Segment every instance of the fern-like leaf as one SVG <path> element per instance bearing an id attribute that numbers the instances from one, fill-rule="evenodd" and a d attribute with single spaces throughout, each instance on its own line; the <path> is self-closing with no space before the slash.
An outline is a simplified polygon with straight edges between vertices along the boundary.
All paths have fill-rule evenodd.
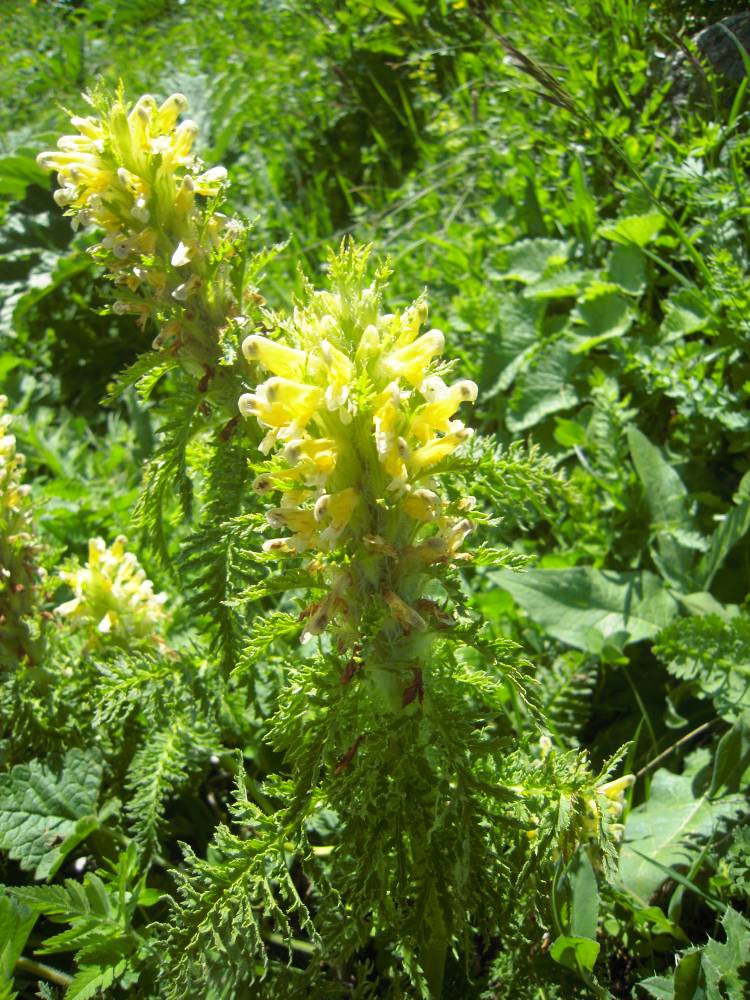
<path id="1" fill-rule="evenodd" d="M 539 670 L 537 676 L 540 686 L 540 702 L 548 727 L 563 744 L 572 748 L 578 745 L 580 734 L 589 717 L 590 708 L 598 676 L 597 660 L 576 651 L 569 651 L 557 657 L 547 669 Z"/>
<path id="2" fill-rule="evenodd" d="M 206 490 L 208 500 L 199 526 L 183 547 L 179 564 L 181 571 L 190 582 L 185 599 L 195 615 L 206 617 L 213 629 L 215 649 L 220 653 L 225 675 L 230 672 L 236 660 L 238 641 L 237 611 L 230 600 L 240 579 L 246 580 L 258 567 L 248 566 L 237 543 L 237 535 L 231 520 L 239 515 L 246 495 L 247 461 L 245 450 L 232 441 L 226 442 L 218 440 L 208 464 Z"/>
<path id="3" fill-rule="evenodd" d="M 194 386 L 183 386 L 171 401 L 171 419 L 161 427 L 162 442 L 146 467 L 141 494 L 133 514 L 133 524 L 143 531 L 147 542 L 165 563 L 169 558 L 164 519 L 164 509 L 168 498 L 176 493 L 179 497 L 185 518 L 190 518 L 192 502 L 192 486 L 186 470 L 186 448 L 194 432 L 195 420 L 200 399 Z"/>
<path id="4" fill-rule="evenodd" d="M 209 736 L 182 716 L 177 716 L 162 727 L 149 733 L 144 743 L 135 754 L 128 769 L 127 786 L 132 794 L 126 808 L 136 842 L 141 853 L 148 857 L 158 849 L 160 833 L 163 829 L 165 804 L 200 762 L 208 756 Z"/>
<path id="5" fill-rule="evenodd" d="M 266 973 L 269 965 L 265 942 L 270 933 L 280 937 L 290 949 L 294 935 L 291 919 L 317 941 L 311 919 L 289 873 L 283 824 L 265 814 L 248 799 L 242 774 L 238 783 L 237 801 L 232 810 L 235 818 L 249 828 L 249 836 L 242 839 L 223 824 L 216 829 L 212 846 L 216 860 L 202 860 L 184 844 L 186 869 L 176 874 L 181 901 L 175 902 L 171 923 L 165 929 L 167 958 L 171 975 L 166 991 L 167 1000 L 179 1000 L 188 995 L 238 996 Z"/>

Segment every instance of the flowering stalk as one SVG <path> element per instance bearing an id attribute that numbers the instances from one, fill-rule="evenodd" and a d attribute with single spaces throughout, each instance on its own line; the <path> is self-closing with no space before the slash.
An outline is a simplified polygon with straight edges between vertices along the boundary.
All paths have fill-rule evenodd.
<path id="1" fill-rule="evenodd" d="M 552 854 L 568 863 L 582 842 L 607 847 L 607 821 L 618 806 L 622 783 L 601 784 L 609 766 L 597 779 L 583 757 L 548 753 L 530 762 L 521 733 L 516 736 L 517 748 L 498 756 L 489 751 L 481 701 L 484 694 L 503 687 L 495 648 L 450 597 L 452 570 L 472 557 L 461 547 L 480 515 L 473 497 L 451 495 L 446 479 L 462 460 L 456 453 L 473 433 L 463 423 L 461 409 L 477 399 L 477 385 L 452 374 L 452 364 L 442 359 L 445 337 L 428 326 L 424 296 L 401 312 L 385 312 L 381 303 L 389 271 L 382 266 L 369 284 L 364 277 L 370 249 L 348 244 L 329 259 L 330 289 L 308 292 L 288 320 L 269 316 L 268 332 L 250 335 L 243 343 L 244 355 L 265 377 L 239 400 L 239 411 L 266 431 L 260 447 L 268 457 L 254 483 L 257 493 L 275 500 L 264 516 L 274 535 L 262 544 L 267 557 L 305 560 L 307 573 L 324 596 L 304 609 L 302 639 L 321 637 L 320 672 L 308 691 L 309 710 L 299 704 L 301 679 L 316 675 L 290 665 L 296 679 L 271 722 L 271 741 L 291 755 L 307 755 L 317 739 L 323 761 L 329 761 L 333 736 L 347 733 L 348 746 L 314 789 L 308 776 L 321 772 L 308 764 L 299 770 L 298 802 L 319 799 L 343 818 L 338 873 L 351 906 L 372 907 L 372 930 L 392 932 L 416 948 L 431 997 L 439 997 L 448 944 L 460 930 L 482 926 L 487 914 L 471 908 L 482 895 L 478 882 L 516 849 L 530 870 Z M 451 677 L 461 669 L 450 650 L 470 644 L 487 659 L 487 672 Z M 534 816 L 535 829 L 522 846 L 510 847 L 516 832 Z M 442 837 L 464 852 L 459 863 L 442 854 Z M 345 662 L 339 681 L 330 679 L 330 663 Z M 507 812 L 482 796 L 494 787 Z M 374 899 L 359 897 L 364 871 Z M 368 872 L 372 859 L 377 858 L 378 877 Z M 383 795 L 375 813 L 369 796 Z M 418 899 L 419 921 L 411 914 Z"/>
<path id="2" fill-rule="evenodd" d="M 7 397 L 0 395 L 0 668 L 11 668 L 21 664 L 35 665 L 40 658 L 42 643 L 38 635 L 39 621 L 34 622 L 39 586 L 44 578 L 44 572 L 38 565 L 39 544 L 36 538 L 33 522 L 30 487 L 23 483 L 24 455 L 17 453 L 15 436 L 11 433 L 12 417 L 6 410 L 8 403 Z"/>
<path id="3" fill-rule="evenodd" d="M 101 538 L 89 540 L 89 557 L 86 565 L 60 571 L 59 577 L 73 589 L 74 597 L 56 608 L 57 612 L 90 633 L 90 642 L 99 645 L 105 642 L 131 648 L 145 642 L 158 641 L 159 631 L 167 617 L 164 607 L 167 597 L 166 593 L 154 593 L 153 584 L 146 576 L 135 555 L 126 551 L 127 538 L 119 536 L 109 548 Z"/>
<path id="4" fill-rule="evenodd" d="M 296 307 L 292 319 L 278 322 L 279 339 L 253 334 L 242 343 L 245 357 L 270 376 L 238 400 L 242 416 L 256 419 L 267 432 L 259 448 L 265 453 L 276 452 L 276 459 L 253 483 L 258 493 L 280 497 L 265 517 L 270 526 L 283 532 L 263 543 L 266 554 L 310 556 L 309 569 L 327 585 L 327 596 L 306 609 L 303 639 L 330 631 L 339 648 L 357 647 L 372 677 L 395 708 L 423 697 L 422 667 L 429 654 L 430 636 L 452 620 L 428 595 L 428 580 L 466 556 L 459 550 L 472 525 L 473 498 L 450 499 L 439 485 L 449 457 L 473 434 L 457 416 L 462 404 L 475 402 L 478 387 L 469 380 L 450 380 L 451 365 L 440 360 L 445 340 L 439 329 L 422 330 L 428 314 L 424 297 L 400 313 L 383 313 L 379 305 L 388 270 L 381 269 L 373 282 L 365 287 L 363 277 L 370 250 L 349 245 L 330 261 L 332 290 L 310 293 L 307 305 Z"/>
<path id="5" fill-rule="evenodd" d="M 90 252 L 107 267 L 115 286 L 114 312 L 134 314 L 142 328 L 151 320 L 159 329 L 152 348 L 176 360 L 224 408 L 232 411 L 236 395 L 232 331 L 247 321 L 242 316 L 244 287 L 242 255 L 237 253 L 246 235 L 244 224 L 217 211 L 227 184 L 226 170 L 219 165 L 207 170 L 192 150 L 199 127 L 189 119 L 177 124 L 188 103 L 184 96 L 176 92 L 159 105 L 152 95 L 143 95 L 130 110 L 120 93 L 112 103 L 93 102 L 100 116 L 71 116 L 76 133 L 58 139 L 58 150 L 40 153 L 37 161 L 45 169 L 56 171 L 59 186 L 53 197 L 72 219 L 74 227 L 89 226 L 104 230 L 104 238 Z"/>

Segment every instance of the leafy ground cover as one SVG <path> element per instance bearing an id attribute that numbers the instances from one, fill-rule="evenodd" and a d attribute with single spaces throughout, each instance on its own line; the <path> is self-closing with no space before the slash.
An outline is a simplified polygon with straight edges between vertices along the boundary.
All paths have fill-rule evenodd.
<path id="1" fill-rule="evenodd" d="M 732 5 L 582 0 L 512 4 L 415 0 L 264 3 L 89 2 L 10 5 L 2 23 L 0 178 L 0 390 L 9 398 L 0 415 L 0 997 L 343 996 L 744 998 L 748 991 L 748 817 L 750 629 L 747 607 L 750 507 L 747 87 L 699 61 L 691 37 Z M 331 587 L 333 629 L 356 618 L 352 579 L 396 558 L 363 531 L 335 568 L 276 562 L 255 480 L 283 469 L 264 466 L 256 426 L 235 405 L 269 375 L 240 344 L 282 329 L 299 351 L 309 328 L 326 337 L 311 291 L 334 281 L 379 330 L 425 318 L 413 301 L 429 288 L 429 327 L 440 328 L 468 403 L 476 436 L 438 467 L 446 505 L 436 532 L 450 557 L 429 571 L 418 600 L 395 570 L 382 603 L 350 633 L 299 644 L 301 613 L 310 632 Z M 213 239 L 207 283 L 187 321 L 179 298 L 146 312 L 131 308 L 146 287 L 123 283 L 133 247 L 103 246 L 97 228 L 72 229 L 36 156 L 70 131 L 69 115 L 102 114 L 121 82 L 129 108 L 142 94 L 185 95 L 204 167 L 225 165 L 230 185 L 200 178 L 193 241 Z M 230 320 L 214 341 L 169 340 L 168 322 L 215 326 L 213 308 Z M 354 295 L 387 255 L 391 268 L 380 314 Z M 382 364 L 417 397 L 412 366 L 438 357 L 391 356 Z M 309 498 L 293 496 L 302 517 L 275 512 L 295 536 L 311 530 Z M 375 247 L 367 269 L 355 250 L 330 258 L 344 236 Z M 391 657 L 403 662 L 403 682 L 395 697 L 379 666 Z M 194 265 L 187 235 L 173 269 Z M 128 609 L 107 601 L 115 577 Z M 412 413 L 410 455 L 424 442 Z M 353 387 L 366 412 L 371 385 Z M 441 381 L 448 368 L 418 368 Z"/>

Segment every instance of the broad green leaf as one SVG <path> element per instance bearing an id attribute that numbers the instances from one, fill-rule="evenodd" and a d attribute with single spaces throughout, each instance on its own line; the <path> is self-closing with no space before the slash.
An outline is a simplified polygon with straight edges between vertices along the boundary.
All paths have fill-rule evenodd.
<path id="1" fill-rule="evenodd" d="M 621 218 L 613 225 L 607 225 L 599 227 L 599 235 L 616 243 L 641 247 L 646 245 L 656 237 L 664 225 L 664 217 L 659 213 L 650 213 L 642 215 L 634 215 Z"/>
<path id="2" fill-rule="evenodd" d="M 19 200 L 24 197 L 27 187 L 32 184 L 36 184 L 46 189 L 49 187 L 49 175 L 37 165 L 34 154 L 23 155 L 22 151 L 18 150 L 16 154 L 0 157 L 0 194 L 14 200 Z"/>
<path id="3" fill-rule="evenodd" d="M 62 762 L 55 766 L 36 760 L 16 766 L 8 773 L 0 776 L 0 846 L 26 870 L 34 871 L 36 879 L 51 878 L 68 853 L 97 827 L 96 809 L 102 774 L 102 763 L 78 748 L 67 751 Z"/>
<path id="4" fill-rule="evenodd" d="M 514 433 L 529 429 L 549 415 L 574 406 L 578 401 L 578 393 L 571 384 L 572 377 L 581 364 L 583 359 L 572 354 L 568 344 L 559 340 L 533 359 L 531 366 L 517 382 L 508 410 L 506 420 L 509 430 Z"/>
<path id="5" fill-rule="evenodd" d="M 633 295 L 641 294 L 645 290 L 646 282 L 646 256 L 638 247 L 631 245 L 617 245 L 612 251 L 608 260 L 608 278 L 622 290 Z"/>
<path id="6" fill-rule="evenodd" d="M 587 442 L 587 437 L 586 430 L 582 425 L 575 421 L 557 417 L 554 435 L 556 440 L 565 447 L 584 446 Z"/>
<path id="7" fill-rule="evenodd" d="M 505 269 L 501 276 L 503 279 L 512 280 L 527 284 L 538 282 L 549 268 L 560 267 L 567 262 L 571 246 L 565 241 L 546 239 L 524 240 L 505 248 Z"/>
<path id="8" fill-rule="evenodd" d="M 486 400 L 507 389 L 519 371 L 533 354 L 540 337 L 540 321 L 544 307 L 542 303 L 531 301 L 515 296 L 509 296 L 502 299 L 499 306 L 498 325 L 497 333 L 488 339 L 486 351 L 482 359 L 482 398 Z"/>
<path id="9" fill-rule="evenodd" d="M 592 631 L 606 638 L 618 632 L 626 632 L 630 643 L 653 637 L 672 620 L 679 610 L 679 604 L 667 591 L 658 577 L 646 571 L 634 571 L 619 573 L 585 567 L 575 567 L 567 569 L 537 569 L 519 573 L 503 570 L 487 574 L 490 581 L 508 591 L 529 616 L 556 638 L 579 649 L 588 650 L 592 648 Z"/>
<path id="10" fill-rule="evenodd" d="M 660 328 L 660 335 L 664 341 L 675 340 L 705 328 L 711 317 L 708 307 L 703 304 L 695 292 L 683 288 L 669 296 L 665 306 L 665 315 Z"/>
<path id="11" fill-rule="evenodd" d="M 710 838 L 724 820 L 732 819 L 748 807 L 742 794 L 733 793 L 711 798 L 707 790 L 702 790 L 696 777 L 686 774 L 678 775 L 661 768 L 654 775 L 648 800 L 629 813 L 620 854 L 619 873 L 623 887 L 645 905 L 668 876 L 664 869 L 689 866 L 699 850 L 698 840 Z"/>
<path id="12" fill-rule="evenodd" d="M 549 954 L 558 964 L 575 971 L 581 969 L 589 971 L 593 970 L 600 948 L 599 943 L 587 937 L 570 936 L 566 935 L 557 938 L 550 947 Z"/>
<path id="13" fill-rule="evenodd" d="M 736 543 L 742 539 L 750 529 L 750 501 L 745 500 L 731 510 L 717 528 L 709 541 L 709 549 L 700 561 L 696 572 L 697 584 L 704 589 L 709 588 L 717 572 L 723 564 L 727 556 Z"/>
<path id="14" fill-rule="evenodd" d="M 573 349 L 574 354 L 585 353 L 605 341 L 622 336 L 632 324 L 635 315 L 629 303 L 619 295 L 611 292 L 606 292 L 593 298 L 580 302 L 573 314 L 574 321 L 580 325 L 580 332 L 585 336 Z"/>
<path id="15" fill-rule="evenodd" d="M 632 425 L 627 428 L 628 441 L 633 462 L 644 489 L 651 516 L 652 524 L 661 562 L 666 573 L 675 582 L 681 581 L 692 565 L 694 545 L 685 545 L 675 537 L 679 530 L 692 528 L 693 519 L 687 491 L 676 471 L 666 462 L 659 448 L 653 445 L 643 433 Z"/>
<path id="16" fill-rule="evenodd" d="M 570 268 L 564 268 L 549 275 L 529 286 L 523 292 L 524 298 L 537 299 L 547 299 L 576 297 L 589 285 L 596 275 L 596 272 L 590 270 Z"/>
<path id="17" fill-rule="evenodd" d="M 0 1000 L 17 996 L 11 992 L 15 963 L 21 955 L 38 916 L 21 903 L 5 895 L 0 888 Z"/>
<path id="18" fill-rule="evenodd" d="M 570 931 L 573 936 L 596 940 L 600 900 L 597 881 L 589 856 L 584 849 L 580 849 L 574 857 L 567 871 L 567 877 L 571 890 Z"/>

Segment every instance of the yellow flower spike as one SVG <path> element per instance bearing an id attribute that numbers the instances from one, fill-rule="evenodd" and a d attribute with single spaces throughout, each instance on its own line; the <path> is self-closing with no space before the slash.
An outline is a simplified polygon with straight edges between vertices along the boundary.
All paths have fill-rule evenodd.
<path id="1" fill-rule="evenodd" d="M 266 541 L 264 551 L 282 554 L 307 551 L 315 554 L 307 569 L 340 587 L 335 601 L 323 600 L 309 613 L 305 636 L 318 635 L 335 619 L 340 643 L 349 643 L 371 600 L 381 615 L 384 602 L 390 612 L 382 627 L 386 644 L 404 634 L 431 630 L 418 613 L 422 587 L 436 564 L 461 561 L 460 547 L 473 525 L 464 515 L 447 514 L 432 475 L 434 466 L 468 440 L 472 432 L 453 418 L 462 403 L 475 401 L 478 387 L 467 379 L 448 386 L 435 372 L 446 339 L 438 329 L 419 332 L 428 315 L 424 298 L 399 314 L 380 311 L 380 300 L 387 273 L 384 268 L 370 285 L 363 279 L 367 251 L 347 246 L 330 263 L 330 289 L 316 292 L 308 285 L 306 301 L 296 304 L 291 319 L 270 318 L 282 340 L 254 333 L 242 345 L 246 359 L 274 375 L 239 399 L 240 412 L 270 429 L 260 447 L 265 454 L 276 448 L 284 468 L 272 467 L 253 484 L 258 493 L 282 492 L 282 500 L 267 517 L 273 526 L 291 529 L 289 537 Z M 345 584 L 330 571 L 346 565 L 349 582 Z"/>
<path id="2" fill-rule="evenodd" d="M 314 515 L 317 523 L 329 519 L 329 524 L 320 534 L 321 544 L 328 547 L 333 547 L 339 540 L 342 534 L 347 528 L 360 501 L 360 494 L 357 489 L 350 487 L 333 494 L 324 494 L 319 497 L 314 508 Z"/>
<path id="3" fill-rule="evenodd" d="M 286 527 L 296 533 L 310 534 L 316 530 L 316 520 L 312 510 L 302 510 L 291 507 L 279 507 L 266 512 L 266 518 L 271 527 Z"/>
<path id="4" fill-rule="evenodd" d="M 401 597 L 394 592 L 389 590 L 383 594 L 384 600 L 389 607 L 395 619 L 404 631 L 408 632 L 413 630 L 422 631 L 427 628 L 426 623 L 416 610 L 408 605 Z"/>
<path id="5" fill-rule="evenodd" d="M 182 180 L 174 201 L 175 210 L 179 215 L 184 216 L 188 214 L 193 208 L 195 201 L 195 184 L 192 177 L 188 173 Z"/>
<path id="6" fill-rule="evenodd" d="M 631 774 L 627 774 L 618 778 L 599 786 L 596 790 L 597 795 L 605 798 L 608 800 L 605 808 L 608 815 L 613 819 L 617 820 L 621 816 L 625 806 L 625 794 L 627 790 L 635 781 L 635 775 Z"/>
<path id="7" fill-rule="evenodd" d="M 189 160 L 191 150 L 199 131 L 198 126 L 193 120 L 187 119 L 180 124 L 175 131 L 169 143 L 161 150 L 165 163 L 169 165 L 185 165 Z"/>
<path id="8" fill-rule="evenodd" d="M 150 124 L 152 115 L 156 108 L 156 100 L 150 95 L 143 95 L 138 101 L 128 116 L 127 120 L 131 139 L 131 148 L 136 157 L 150 150 Z"/>
<path id="9" fill-rule="evenodd" d="M 106 131 L 101 121 L 91 117 L 74 116 L 70 119 L 72 125 L 79 130 L 82 136 L 95 142 L 103 140 L 106 135 Z"/>
<path id="10" fill-rule="evenodd" d="M 226 182 L 228 175 L 226 169 L 222 166 L 216 166 L 201 174 L 194 178 L 194 187 L 196 192 L 205 196 L 214 196 L 218 194 Z"/>
<path id="11" fill-rule="evenodd" d="M 409 516 L 420 522 L 426 522 L 434 520 L 440 507 L 440 499 L 437 494 L 430 490 L 424 489 L 420 489 L 414 491 L 403 500 L 403 508 Z"/>
<path id="12" fill-rule="evenodd" d="M 354 369 L 351 361 L 346 355 L 331 344 L 328 340 L 324 339 L 320 346 L 320 353 L 327 368 L 327 377 L 328 385 L 325 392 L 325 398 L 327 409 L 332 411 L 344 406 L 349 394 L 349 385 L 352 379 Z"/>
<path id="13" fill-rule="evenodd" d="M 334 441 L 325 438 L 319 439 L 308 438 L 291 440 L 282 453 L 285 460 L 290 464 L 303 480 L 314 486 L 326 478 L 335 468 L 338 457 L 338 451 Z"/>
<path id="14" fill-rule="evenodd" d="M 293 425 L 302 429 L 309 421 L 323 399 L 323 392 L 319 388 L 278 376 L 275 376 L 257 387 L 256 393 L 252 397 L 253 414 L 266 426 L 277 428 Z"/>
<path id="15" fill-rule="evenodd" d="M 381 349 L 381 340 L 380 335 L 376 326 L 369 324 L 364 330 L 357 348 L 356 355 L 356 360 L 361 363 L 365 362 L 379 353 Z"/>
<path id="16" fill-rule="evenodd" d="M 417 387 L 423 382 L 427 374 L 427 368 L 434 357 L 442 353 L 445 345 L 445 338 L 440 330 L 431 330 L 419 337 L 412 343 L 396 350 L 386 357 L 383 362 L 386 369 L 398 377 L 402 377 L 413 386 Z"/>
<path id="17" fill-rule="evenodd" d="M 420 297 L 415 303 L 406 310 L 401 319 L 401 328 L 394 346 L 396 349 L 400 349 L 412 343 L 416 338 L 420 329 L 427 320 L 428 312 L 428 305 L 424 298 Z"/>

